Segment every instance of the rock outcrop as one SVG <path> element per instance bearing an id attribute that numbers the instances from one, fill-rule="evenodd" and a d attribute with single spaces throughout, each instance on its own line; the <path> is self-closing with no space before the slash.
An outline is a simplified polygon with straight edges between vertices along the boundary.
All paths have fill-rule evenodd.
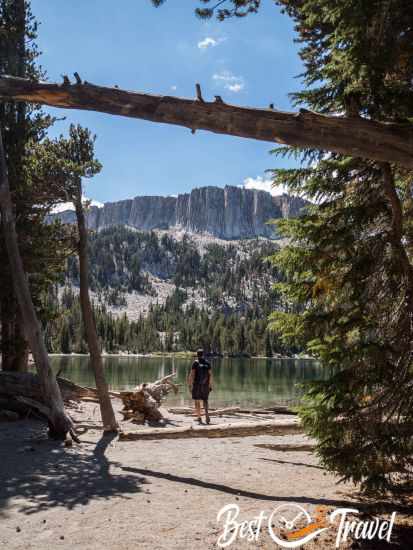
<path id="1" fill-rule="evenodd" d="M 275 227 L 266 223 L 272 219 L 295 217 L 308 202 L 300 198 L 284 195 L 273 197 L 270 193 L 260 190 L 231 186 L 223 188 L 208 186 L 194 189 L 189 193 L 181 194 L 176 197 L 148 196 L 139 196 L 129 200 L 105 203 L 103 207 L 93 206 L 89 208 L 87 219 L 89 228 L 97 231 L 113 225 L 125 225 L 141 230 L 164 229 L 179 229 L 192 233 L 207 233 L 222 239 L 235 239 L 259 237 L 277 238 Z M 65 211 L 54 215 L 66 223 L 75 223 L 75 216 L 73 211 Z"/>

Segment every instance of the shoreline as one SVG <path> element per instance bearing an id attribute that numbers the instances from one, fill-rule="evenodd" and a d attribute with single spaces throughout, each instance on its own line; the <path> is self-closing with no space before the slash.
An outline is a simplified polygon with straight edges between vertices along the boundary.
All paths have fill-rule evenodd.
<path id="1" fill-rule="evenodd" d="M 102 358 L 110 357 L 121 358 L 167 358 L 167 357 L 179 359 L 191 359 L 196 357 L 196 352 L 157 352 L 145 354 L 122 352 L 116 353 L 110 353 L 102 352 Z M 277 361 L 284 360 L 318 361 L 314 358 L 306 355 L 302 356 L 275 356 L 271 357 L 263 356 L 251 356 L 249 357 L 241 355 L 206 355 L 204 356 L 208 359 L 236 359 L 259 360 Z M 69 354 L 59 353 L 49 353 L 48 357 L 66 357 L 70 358 L 81 357 L 89 357 L 89 354 L 75 353 L 74 352 Z"/>

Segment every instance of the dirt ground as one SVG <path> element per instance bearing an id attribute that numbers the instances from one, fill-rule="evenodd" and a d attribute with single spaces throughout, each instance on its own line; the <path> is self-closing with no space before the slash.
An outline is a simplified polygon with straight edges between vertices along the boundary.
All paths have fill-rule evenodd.
<path id="1" fill-rule="evenodd" d="M 337 485 L 337 479 L 321 468 L 315 455 L 307 451 L 285 452 L 274 450 L 273 446 L 282 443 L 302 443 L 306 441 L 303 435 L 275 437 L 267 435 L 241 438 L 197 439 L 121 442 L 115 437 L 102 437 L 99 427 L 97 406 L 88 404 L 74 414 L 92 427 L 81 438 L 81 444 L 68 447 L 47 439 L 44 425 L 40 421 L 30 420 L 0 424 L 0 548 L 26 550 L 64 549 L 99 550 L 171 549 L 188 550 L 217 548 L 218 539 L 223 532 L 223 521 L 217 521 L 217 514 L 224 505 L 235 504 L 241 509 L 236 521 L 251 520 L 262 511 L 269 515 L 279 505 L 300 504 L 310 515 L 319 510 L 331 511 L 338 507 L 355 507 L 363 513 L 380 512 L 383 518 L 389 518 L 392 511 L 397 510 L 396 522 L 390 543 L 373 541 L 368 545 L 362 542 L 341 544 L 339 548 L 413 548 L 413 535 L 409 525 L 412 519 L 413 509 L 406 503 L 360 501 L 353 487 Z M 239 550 L 257 548 L 271 549 L 280 547 L 269 537 L 268 526 L 264 523 L 256 541 L 238 537 L 228 548 Z M 303 548 L 335 548 L 336 531 L 332 527 L 307 544 Z M 172 426 L 190 424 L 192 419 L 170 414 Z M 215 424 L 230 421 L 226 417 L 212 419 Z"/>

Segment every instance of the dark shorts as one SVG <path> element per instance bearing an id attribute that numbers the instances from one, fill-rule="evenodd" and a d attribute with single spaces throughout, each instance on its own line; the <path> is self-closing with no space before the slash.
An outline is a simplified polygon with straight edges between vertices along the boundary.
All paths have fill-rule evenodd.
<path id="1" fill-rule="evenodd" d="M 207 401 L 209 396 L 209 386 L 207 385 L 194 385 L 192 389 L 192 399 L 197 400 L 202 400 Z"/>

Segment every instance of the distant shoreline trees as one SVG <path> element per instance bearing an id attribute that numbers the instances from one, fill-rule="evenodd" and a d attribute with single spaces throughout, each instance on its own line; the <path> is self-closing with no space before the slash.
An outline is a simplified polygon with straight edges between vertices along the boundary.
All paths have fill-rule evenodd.
<path id="1" fill-rule="evenodd" d="M 158 235 L 154 232 L 137 232 L 121 226 L 115 226 L 90 235 L 89 242 L 90 268 L 90 282 L 93 295 L 97 330 L 104 350 L 108 352 L 120 352 L 147 353 L 159 351 L 181 351 L 196 350 L 201 344 L 208 352 L 261 356 L 272 354 L 293 354 L 300 350 L 296 347 L 288 347 L 282 344 L 273 333 L 268 333 L 266 317 L 278 302 L 277 294 L 271 291 L 272 280 L 276 277 L 275 271 L 264 258 L 278 249 L 278 245 L 270 241 L 241 241 L 236 245 L 208 244 L 202 256 L 190 235 L 179 241 L 166 234 Z M 77 259 L 69 256 L 64 287 L 48 299 L 56 310 L 55 318 L 47 325 L 48 345 L 50 352 L 83 353 L 86 347 L 79 308 L 78 291 L 79 277 Z M 113 315 L 110 310 L 124 309 L 130 292 L 145 293 L 153 303 L 147 314 L 134 321 L 129 321 L 125 315 Z M 158 280 L 167 281 L 174 290 L 163 305 L 157 303 L 156 293 L 148 273 L 156 274 Z M 197 266 L 188 271 L 187 265 Z"/>

